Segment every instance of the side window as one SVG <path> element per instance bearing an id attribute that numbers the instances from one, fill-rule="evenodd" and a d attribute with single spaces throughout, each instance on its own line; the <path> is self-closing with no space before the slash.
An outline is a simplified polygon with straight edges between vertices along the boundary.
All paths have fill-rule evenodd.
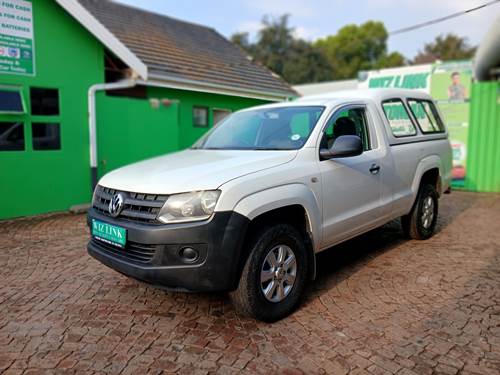
<path id="1" fill-rule="evenodd" d="M 32 123 L 32 127 L 33 147 L 34 150 L 60 150 L 61 148 L 60 131 L 59 124 L 55 123 Z"/>
<path id="2" fill-rule="evenodd" d="M 25 109 L 23 97 L 22 92 L 20 88 L 12 87 L 6 87 L 0 86 L 0 113 L 13 114 L 21 114 L 25 113 Z"/>
<path id="3" fill-rule="evenodd" d="M 223 120 L 232 113 L 230 112 L 232 111 L 225 109 L 215 109 L 214 107 L 213 112 L 213 124 L 215 125 L 222 121 Z"/>
<path id="4" fill-rule="evenodd" d="M 423 133 L 431 133 L 444 132 L 444 126 L 435 107 L 434 103 L 426 100 L 410 99 L 409 98 L 408 102 L 410 109 L 420 128 Z"/>
<path id="5" fill-rule="evenodd" d="M 32 115 L 36 115 L 51 116 L 59 115 L 59 92 L 57 89 L 35 88 L 32 87 L 30 90 L 31 112 Z"/>
<path id="6" fill-rule="evenodd" d="M 343 135 L 356 135 L 361 138 L 363 145 L 363 150 L 366 151 L 370 149 L 370 144 L 368 127 L 367 122 L 366 109 L 362 107 L 355 108 L 351 108 L 337 113 L 330 119 L 324 132 L 320 147 L 323 148 L 330 148 L 333 144 L 336 138 Z"/>
<path id="7" fill-rule="evenodd" d="M 21 122 L 0 122 L 0 151 L 22 151 L 25 149 L 24 130 L 24 124 Z"/>
<path id="8" fill-rule="evenodd" d="M 400 99 L 390 99 L 382 103 L 383 110 L 391 128 L 392 132 L 395 137 L 400 137 L 411 136 L 416 135 L 417 131 L 403 103 Z"/>
<path id="9" fill-rule="evenodd" d="M 208 107 L 197 106 L 193 106 L 193 125 L 196 127 L 207 127 L 209 126 L 208 121 Z"/>
<path id="10" fill-rule="evenodd" d="M 32 141 L 32 149 L 35 151 L 50 151 L 61 150 L 61 129 L 60 120 L 61 110 L 59 100 L 59 89 L 30 87 L 30 94 L 31 109 L 32 121 L 31 125 Z"/>

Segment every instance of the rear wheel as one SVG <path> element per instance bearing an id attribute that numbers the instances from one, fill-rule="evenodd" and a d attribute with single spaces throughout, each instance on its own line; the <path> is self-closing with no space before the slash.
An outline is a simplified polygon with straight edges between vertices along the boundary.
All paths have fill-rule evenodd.
<path id="1" fill-rule="evenodd" d="M 417 199 L 410 213 L 401 218 L 402 226 L 404 232 L 407 237 L 414 239 L 422 240 L 430 238 L 434 233 L 437 221 L 438 211 L 438 194 L 434 186 L 430 184 L 425 184 L 421 186 L 418 194 Z"/>
<path id="2" fill-rule="evenodd" d="M 244 267 L 238 287 L 231 295 L 234 304 L 238 312 L 257 319 L 270 322 L 278 320 L 288 315 L 297 307 L 306 282 L 308 269 L 306 250 L 303 237 L 293 226 L 286 224 L 279 224 L 260 231 L 253 237 L 249 257 Z"/>

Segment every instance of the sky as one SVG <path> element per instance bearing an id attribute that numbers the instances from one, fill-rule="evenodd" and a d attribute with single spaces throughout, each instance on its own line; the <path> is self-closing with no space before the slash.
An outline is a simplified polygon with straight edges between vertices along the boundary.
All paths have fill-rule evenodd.
<path id="1" fill-rule="evenodd" d="M 360 24 L 370 19 L 383 21 L 389 31 L 398 29 L 471 8 L 488 2 L 488 0 L 209 0 L 114 0 L 184 20 L 212 27 L 227 37 L 236 32 L 249 32 L 253 39 L 260 28 L 263 15 L 277 17 L 285 13 L 290 14 L 290 25 L 295 28 L 296 36 L 309 40 L 313 40 L 333 34 L 345 24 Z M 442 23 L 406 33 L 390 36 L 388 42 L 389 52 L 399 51 L 408 58 L 413 58 L 425 43 L 431 42 L 438 35 L 451 32 L 467 38 L 472 45 L 478 44 L 491 26 L 496 17 L 500 17 L 500 2 L 493 5 Z"/>

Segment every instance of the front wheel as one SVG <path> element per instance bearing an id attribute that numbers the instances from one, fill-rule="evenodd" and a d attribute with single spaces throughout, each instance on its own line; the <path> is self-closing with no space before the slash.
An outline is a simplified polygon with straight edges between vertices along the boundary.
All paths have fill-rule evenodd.
<path id="1" fill-rule="evenodd" d="M 413 239 L 422 240 L 430 238 L 434 233 L 437 221 L 438 211 L 438 194 L 434 186 L 430 184 L 426 184 L 421 186 L 417 199 L 410 213 L 402 217 L 401 220 L 403 230 L 406 236 Z"/>
<path id="2" fill-rule="evenodd" d="M 238 312 L 257 319 L 270 322 L 278 320 L 288 315 L 297 307 L 307 279 L 308 267 L 306 250 L 303 237 L 293 226 L 286 224 L 279 224 L 260 231 L 252 240 L 249 257 L 245 264 L 237 290 L 230 294 Z"/>

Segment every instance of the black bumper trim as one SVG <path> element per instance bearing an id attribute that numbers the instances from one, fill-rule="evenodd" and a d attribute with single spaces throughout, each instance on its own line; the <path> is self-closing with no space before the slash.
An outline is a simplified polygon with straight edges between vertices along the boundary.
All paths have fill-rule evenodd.
<path id="1" fill-rule="evenodd" d="M 111 218 L 91 209 L 88 215 L 88 225 L 94 219 L 120 226 L 127 229 L 127 241 L 148 245 L 157 245 L 155 255 L 150 263 L 141 263 L 115 255 L 94 239 L 89 241 L 87 248 L 90 255 L 107 266 L 123 274 L 148 283 L 177 290 L 196 291 L 213 291 L 234 290 L 237 286 L 241 272 L 243 252 L 243 243 L 248 225 L 250 221 L 244 216 L 235 212 L 216 212 L 209 221 L 179 224 L 159 225 L 152 225 L 137 223 Z M 183 264 L 181 260 L 176 258 L 177 250 L 185 246 L 192 246 L 201 251 L 203 255 L 197 264 Z"/>

